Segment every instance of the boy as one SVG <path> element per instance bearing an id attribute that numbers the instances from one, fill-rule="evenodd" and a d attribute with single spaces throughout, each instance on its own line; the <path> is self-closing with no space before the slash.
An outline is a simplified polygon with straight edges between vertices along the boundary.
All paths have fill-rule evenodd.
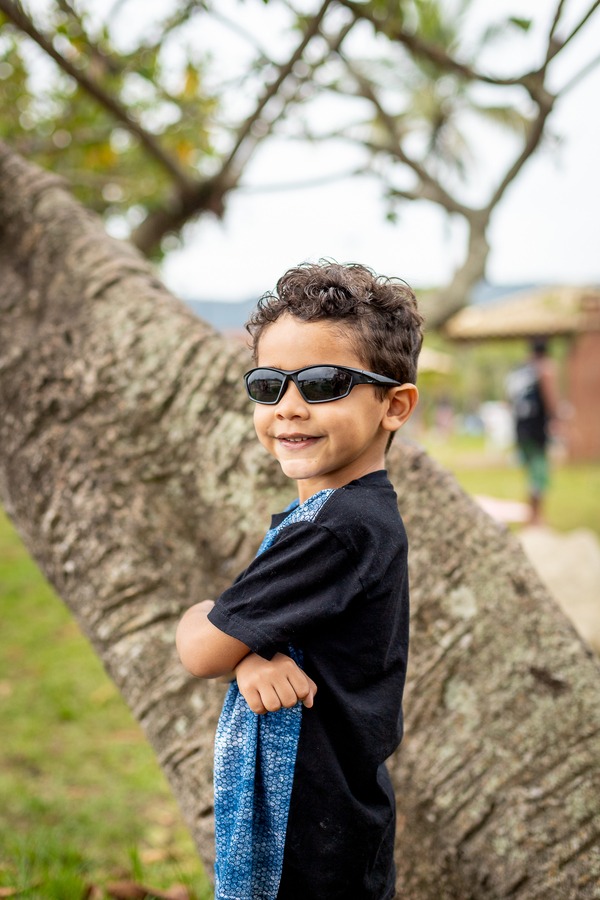
<path id="1" fill-rule="evenodd" d="M 256 558 L 216 602 L 197 603 L 183 617 L 176 633 L 181 662 L 195 675 L 208 678 L 235 673 L 221 715 L 215 745 L 216 900 L 390 900 L 394 895 L 395 796 L 383 761 L 398 747 L 402 733 L 402 700 L 408 649 L 407 543 L 394 491 L 384 471 L 384 455 L 394 434 L 410 416 L 417 401 L 416 364 L 422 341 L 422 322 L 413 293 L 402 281 L 380 278 L 363 266 L 324 262 L 291 268 L 278 282 L 276 293 L 264 295 L 248 324 L 256 367 L 245 375 L 258 438 L 298 487 L 299 499 L 274 520 Z"/>

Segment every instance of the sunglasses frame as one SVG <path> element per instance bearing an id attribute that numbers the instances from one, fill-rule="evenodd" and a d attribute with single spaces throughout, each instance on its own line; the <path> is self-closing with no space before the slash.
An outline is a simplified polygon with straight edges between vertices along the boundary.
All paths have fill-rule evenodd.
<path id="1" fill-rule="evenodd" d="M 243 377 L 248 395 L 251 400 L 262 405 L 275 405 L 279 403 L 285 394 L 290 380 L 293 382 L 303 399 L 306 403 L 313 404 L 332 402 L 347 397 L 355 386 L 359 384 L 368 384 L 390 386 L 399 386 L 403 383 L 369 371 L 340 365 L 330 364 L 321 364 L 303 367 L 295 370 L 285 370 L 274 367 L 264 366 L 256 367 L 246 372 Z M 298 379 L 300 373 L 314 369 L 320 369 L 327 368 L 340 370 L 351 375 L 351 381 L 347 391 L 338 397 L 318 400 L 310 400 L 306 398 Z M 248 380 L 251 375 L 258 371 L 274 372 L 283 377 L 280 389 L 276 399 L 272 401 L 258 400 L 251 395 Z"/>

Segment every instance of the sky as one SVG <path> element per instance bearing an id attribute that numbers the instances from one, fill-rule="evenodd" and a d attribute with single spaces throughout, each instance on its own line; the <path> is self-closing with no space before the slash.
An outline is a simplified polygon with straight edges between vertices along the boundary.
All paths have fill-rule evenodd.
<path id="1" fill-rule="evenodd" d="M 405 204 L 396 223 L 386 222 L 381 185 L 375 179 L 339 178 L 339 173 L 350 171 L 357 160 L 356 151 L 343 145 L 317 147 L 273 139 L 259 150 L 244 175 L 243 188 L 229 197 L 224 221 L 206 217 L 186 227 L 184 247 L 169 254 L 160 271 L 167 286 L 182 298 L 233 301 L 256 297 L 272 287 L 286 269 L 303 261 L 324 258 L 365 263 L 381 274 L 401 276 L 415 287 L 444 284 L 460 261 L 464 250 L 465 229 L 429 204 Z M 497 284 L 535 283 L 600 283 L 598 208 L 600 197 L 600 117 L 598 113 L 600 66 L 558 105 L 550 120 L 551 140 L 529 160 L 497 211 L 489 233 L 492 251 L 488 267 L 488 280 Z M 494 166 L 506 159 L 508 144 L 499 131 L 474 135 L 478 156 L 467 180 L 471 196 L 483 196 Z M 553 76 L 560 82 L 585 60 L 594 58 L 600 46 L 600 9 Z M 268 41 L 270 28 L 276 26 L 276 5 L 236 3 L 234 13 L 244 27 L 254 27 Z M 526 16 L 530 10 L 550 16 L 556 0 L 495 0 L 496 11 Z M 217 30 L 208 36 L 216 61 L 239 60 L 243 45 L 236 46 L 235 38 Z M 504 44 L 489 58 L 489 69 L 509 71 L 527 45 L 517 39 L 508 56 Z M 474 0 L 474 20 L 490 15 L 486 0 Z M 566 0 L 572 15 L 589 5 L 587 0 Z M 273 186 L 308 181 L 303 189 L 273 190 Z M 324 115 L 337 115 L 331 106 Z"/>

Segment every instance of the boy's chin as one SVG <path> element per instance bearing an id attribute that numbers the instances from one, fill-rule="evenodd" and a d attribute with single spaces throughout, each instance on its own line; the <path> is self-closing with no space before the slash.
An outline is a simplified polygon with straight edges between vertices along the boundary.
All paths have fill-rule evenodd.
<path id="1" fill-rule="evenodd" d="M 322 474 L 318 466 L 308 460 L 278 459 L 283 474 L 291 480 L 300 481 L 317 477 Z"/>
<path id="2" fill-rule="evenodd" d="M 283 461 L 279 460 L 280 467 L 284 475 L 289 478 L 295 480 L 301 480 L 312 477 L 314 472 L 307 466 L 295 461 Z"/>

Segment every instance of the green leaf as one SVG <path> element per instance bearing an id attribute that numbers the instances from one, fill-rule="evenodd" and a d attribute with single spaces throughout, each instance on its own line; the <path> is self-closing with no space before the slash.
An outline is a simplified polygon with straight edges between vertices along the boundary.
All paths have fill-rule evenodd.
<path id="1" fill-rule="evenodd" d="M 529 31 L 532 25 L 532 20 L 514 16 L 510 17 L 508 21 L 515 26 L 525 32 Z"/>

